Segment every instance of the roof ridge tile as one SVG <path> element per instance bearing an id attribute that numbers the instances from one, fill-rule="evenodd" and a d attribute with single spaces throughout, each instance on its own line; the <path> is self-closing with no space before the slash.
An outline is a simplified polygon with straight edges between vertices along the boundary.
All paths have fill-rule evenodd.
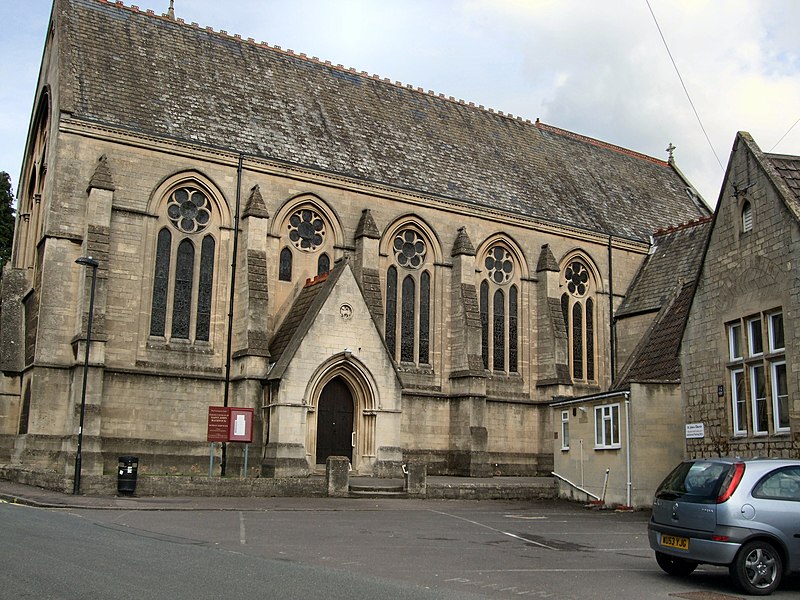
<path id="1" fill-rule="evenodd" d="M 607 142 L 557 127 L 543 123 L 537 118 L 534 124 L 537 128 L 591 144 L 603 148 L 646 161 L 665 167 L 671 167 L 669 162 Z"/>

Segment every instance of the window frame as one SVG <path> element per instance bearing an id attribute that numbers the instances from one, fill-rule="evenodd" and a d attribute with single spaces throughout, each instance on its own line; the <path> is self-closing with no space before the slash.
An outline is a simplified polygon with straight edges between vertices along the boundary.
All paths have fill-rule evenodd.
<path id="1" fill-rule="evenodd" d="M 576 254 L 564 261 L 560 269 L 561 286 L 563 290 L 560 301 L 567 335 L 567 351 L 569 374 L 572 381 L 579 383 L 592 383 L 600 381 L 599 362 L 596 352 L 598 331 L 597 284 L 595 274 L 590 262 L 583 254 Z M 582 272 L 573 268 L 576 262 L 588 277 L 575 292 L 574 280 L 568 279 L 568 272 L 574 274 Z"/>
<path id="2" fill-rule="evenodd" d="M 748 318 L 746 321 L 747 325 L 747 338 L 748 358 L 754 358 L 764 355 L 763 332 L 763 322 L 761 316 Z M 756 341 L 758 344 L 758 348 L 756 348 Z M 757 333 L 753 330 L 757 328 Z"/>
<path id="3" fill-rule="evenodd" d="M 594 407 L 595 423 L 595 450 L 620 449 L 621 445 L 619 416 L 620 412 L 620 403 L 598 405 Z M 611 440 L 606 439 L 606 423 L 610 424 L 610 434 Z M 602 428 L 598 426 L 602 424 Z"/>
<path id="4" fill-rule="evenodd" d="M 429 235 L 415 223 L 404 223 L 387 236 L 391 243 L 388 252 L 390 259 L 384 271 L 385 281 L 384 299 L 386 306 L 383 325 L 384 339 L 394 361 L 405 368 L 431 369 L 434 361 L 432 340 L 434 320 L 435 285 L 434 278 L 435 271 L 434 248 Z M 398 241 L 424 245 L 420 251 L 410 257 L 404 255 L 402 247 L 398 247 Z"/>
<path id="5" fill-rule="evenodd" d="M 742 233 L 746 233 L 752 231 L 753 227 L 753 211 L 751 202 L 746 199 L 742 206 L 741 213 L 741 219 Z"/>
<path id="6" fill-rule="evenodd" d="M 781 352 L 785 351 L 785 324 L 782 311 L 769 313 L 767 316 L 768 330 L 768 336 L 769 352 Z M 776 343 L 776 321 L 778 317 L 780 320 L 780 337 L 782 338 L 783 344 L 779 346 Z"/>
<path id="7" fill-rule="evenodd" d="M 760 363 L 751 365 L 748 367 L 750 378 L 750 392 L 753 432 L 754 435 L 761 436 L 769 434 L 769 420 L 767 412 L 767 391 L 766 370 L 764 364 Z M 757 371 L 761 373 L 764 396 L 757 396 L 758 391 L 755 389 L 758 384 L 756 375 Z M 760 415 L 764 417 L 763 421 L 767 426 L 765 430 L 759 427 Z"/>
<path id="8" fill-rule="evenodd" d="M 740 321 L 735 321 L 737 322 L 729 324 L 727 328 L 728 334 L 729 361 L 743 360 L 742 325 Z M 738 348 L 738 355 L 737 352 L 737 346 Z"/>
<path id="9" fill-rule="evenodd" d="M 731 397 L 732 423 L 734 436 L 746 436 L 748 432 L 747 427 L 747 403 L 748 395 L 744 368 L 738 368 L 730 371 L 731 383 Z M 741 388 L 737 386 L 736 375 L 739 375 Z M 741 399 L 738 394 L 742 395 Z"/>
<path id="10" fill-rule="evenodd" d="M 779 434 L 791 432 L 789 417 L 788 400 L 788 372 L 785 360 L 779 360 L 770 362 L 770 372 L 772 399 L 772 415 L 773 431 Z M 784 385 L 786 386 L 786 394 L 778 395 L 778 380 L 777 369 L 782 366 L 783 368 Z M 783 427 L 780 423 L 783 412 L 780 406 L 780 400 L 782 397 L 786 398 L 786 412 L 785 416 L 787 425 Z"/>
<path id="11" fill-rule="evenodd" d="M 570 449 L 569 430 L 569 410 L 561 410 L 561 450 L 565 451 Z"/>
<path id="12" fill-rule="evenodd" d="M 496 239 L 485 248 L 481 262 L 484 268 L 480 275 L 478 287 L 478 300 L 481 323 L 481 343 L 483 367 L 489 372 L 501 375 L 517 375 L 520 370 L 520 345 L 519 334 L 521 287 L 521 264 L 516 253 L 509 244 L 501 239 Z M 502 261 L 512 264 L 510 271 L 505 271 L 505 277 L 497 275 L 497 261 Z M 497 253 L 498 249 L 503 252 L 502 257 Z"/>

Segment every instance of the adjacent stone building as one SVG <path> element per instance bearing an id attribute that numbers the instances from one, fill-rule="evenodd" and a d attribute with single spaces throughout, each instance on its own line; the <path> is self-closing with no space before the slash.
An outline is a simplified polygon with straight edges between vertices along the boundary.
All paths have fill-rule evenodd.
<path id="1" fill-rule="evenodd" d="M 800 330 L 794 325 L 800 310 L 800 281 L 796 276 L 800 259 L 800 157 L 763 153 L 749 134 L 740 131 L 735 140 L 713 220 L 712 231 L 682 343 L 682 371 L 687 422 L 699 436 L 685 440 L 689 456 L 727 455 L 800 457 L 800 366 L 796 363 L 800 350 Z"/>
<path id="2" fill-rule="evenodd" d="M 120 454 L 135 454 L 144 473 L 205 473 L 208 464 L 207 407 L 227 404 L 255 409 L 255 432 L 248 475 L 301 476 L 315 472 L 329 455 L 346 455 L 357 474 L 399 474 L 404 460 L 422 459 L 431 473 L 473 475 L 549 473 L 554 468 L 549 404 L 555 396 L 566 398 L 606 391 L 614 378 L 615 338 L 634 348 L 631 335 L 617 333 L 613 317 L 650 249 L 651 231 L 708 216 L 709 210 L 673 164 L 545 125 L 200 26 L 106 0 L 55 0 L 43 58 L 19 192 L 19 216 L 12 260 L 3 274 L 0 310 L 0 463 L 69 477 L 75 457 L 92 272 L 74 261 L 88 255 L 99 261 L 86 395 L 83 468 L 87 474 L 112 473 Z M 227 458 L 231 471 L 242 466 L 242 447 L 230 443 Z"/>
<path id="3" fill-rule="evenodd" d="M 554 461 L 560 496 L 637 507 L 650 507 L 656 487 L 676 464 L 684 458 L 684 416 L 681 387 L 680 343 L 712 221 L 706 218 L 656 232 L 648 255 L 615 315 L 617 336 L 616 357 L 622 365 L 616 374 L 610 390 L 602 393 L 559 400 L 553 403 Z"/>

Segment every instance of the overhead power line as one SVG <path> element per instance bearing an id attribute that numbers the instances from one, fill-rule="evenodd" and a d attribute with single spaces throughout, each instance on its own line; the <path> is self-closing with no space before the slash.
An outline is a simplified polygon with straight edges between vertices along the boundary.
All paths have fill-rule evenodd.
<path id="1" fill-rule="evenodd" d="M 671 52 L 652 8 L 649 0 L 645 0 L 665 47 L 685 93 L 702 131 L 721 169 L 725 170 L 718 156 L 708 135 L 697 110 L 694 104 Z"/>
<path id="2" fill-rule="evenodd" d="M 800 118 L 798 118 L 794 123 L 778 141 L 770 148 L 768 152 L 772 152 L 777 145 L 787 136 L 798 123 L 800 123 Z"/>

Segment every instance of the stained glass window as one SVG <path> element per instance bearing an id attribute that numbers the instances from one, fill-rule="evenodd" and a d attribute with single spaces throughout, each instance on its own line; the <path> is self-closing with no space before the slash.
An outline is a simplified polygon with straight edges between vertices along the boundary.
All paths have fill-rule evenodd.
<path id="1" fill-rule="evenodd" d="M 191 187 L 181 187 L 172 192 L 167 203 L 167 216 L 176 228 L 185 233 L 196 233 L 202 231 L 208 225 L 211 215 L 211 205 L 205 193 L 198 189 Z"/>
<path id="2" fill-rule="evenodd" d="M 198 291 L 198 300 L 196 330 L 195 340 L 209 341 L 211 308 L 213 289 L 213 278 L 215 243 L 214 238 L 210 235 L 206 235 L 203 240 L 201 248 L 200 271 L 200 277 Z"/>
<path id="3" fill-rule="evenodd" d="M 583 315 L 581 303 L 575 303 L 572 310 L 572 324 L 573 366 L 573 377 L 576 379 L 583 379 Z"/>
<path id="4" fill-rule="evenodd" d="M 208 231 L 213 222 L 213 198 L 196 183 L 189 182 L 173 187 L 165 198 L 163 220 L 169 224 L 158 231 L 156 243 L 151 312 L 150 335 L 156 337 L 194 341 L 210 341 L 210 337 L 214 288 L 214 276 L 216 241 L 212 232 Z M 199 233 L 206 231 L 201 241 Z"/>
<path id="5" fill-rule="evenodd" d="M 420 296 L 419 341 L 419 362 L 425 364 L 429 363 L 429 336 L 430 314 L 430 274 L 426 271 L 420 276 Z"/>
<path id="6" fill-rule="evenodd" d="M 513 262 L 509 253 L 506 249 L 501 246 L 495 246 L 488 252 L 484 262 L 489 279 L 496 284 L 505 284 L 511 280 L 513 273 Z"/>
<path id="7" fill-rule="evenodd" d="M 164 337 L 165 329 L 169 280 L 171 245 L 171 232 L 166 228 L 162 228 L 157 237 L 156 260 L 154 278 L 151 314 L 151 322 L 150 335 Z"/>
<path id="8" fill-rule="evenodd" d="M 315 250 L 323 244 L 326 234 L 326 230 L 325 223 L 321 215 L 310 207 L 306 207 L 298 210 L 290 216 L 288 224 L 288 230 L 289 238 L 293 245 L 300 250 L 305 251 L 311 251 Z"/>
<path id="9" fill-rule="evenodd" d="M 386 297 L 386 311 L 385 334 L 386 343 L 392 356 L 396 359 L 396 334 L 397 300 L 397 271 L 394 266 L 390 266 L 387 272 Z"/>
<path id="10" fill-rule="evenodd" d="M 395 253 L 395 259 L 400 266 L 409 269 L 418 269 L 424 263 L 426 252 L 426 245 L 424 240 L 419 233 L 411 229 L 404 229 L 398 233 L 394 240 L 393 245 Z"/>
<path id="11" fill-rule="evenodd" d="M 173 305 L 171 338 L 189 339 L 190 319 L 192 300 L 192 284 L 194 265 L 194 247 L 189 239 L 185 239 L 179 243 L 176 260 L 175 281 Z"/>
<path id="12" fill-rule="evenodd" d="M 502 371 L 505 369 L 505 304 L 504 295 L 501 290 L 497 290 L 494 295 L 493 310 L 493 370 Z"/>
<path id="13" fill-rule="evenodd" d="M 575 258 L 567 264 L 562 273 L 562 284 L 567 290 L 561 297 L 561 307 L 567 334 L 572 376 L 575 380 L 595 381 L 596 377 L 595 334 L 596 315 L 594 310 L 593 287 L 593 280 L 585 263 Z"/>
<path id="14" fill-rule="evenodd" d="M 279 281 L 292 281 L 292 260 L 293 262 L 292 252 L 288 247 L 284 247 L 280 252 L 279 263 Z"/>
<path id="15" fill-rule="evenodd" d="M 517 372 L 518 368 L 518 341 L 517 337 L 518 333 L 518 291 L 516 286 L 512 286 L 509 291 L 509 372 Z"/>
<path id="16" fill-rule="evenodd" d="M 317 274 L 322 275 L 330 271 L 330 260 L 327 254 L 323 252 L 320 256 L 318 260 L 318 265 Z"/>
<path id="17" fill-rule="evenodd" d="M 406 362 L 414 362 L 414 336 L 415 314 L 415 281 L 410 275 L 405 277 L 402 284 L 401 325 L 401 361 Z"/>
<path id="18" fill-rule="evenodd" d="M 574 261 L 567 266 L 564 273 L 568 289 L 571 294 L 575 296 L 582 296 L 586 294 L 589 277 L 589 273 L 586 267 L 580 262 Z"/>
<path id="19" fill-rule="evenodd" d="M 592 298 L 587 298 L 586 303 L 586 376 L 587 380 L 595 380 L 594 333 L 594 310 Z"/>
<path id="20" fill-rule="evenodd" d="M 484 280 L 481 282 L 480 291 L 480 307 L 481 325 L 482 347 L 482 353 L 483 365 L 485 369 L 489 369 L 488 356 L 489 351 L 488 342 L 488 332 L 489 310 L 488 306 L 489 290 L 488 282 Z"/>

